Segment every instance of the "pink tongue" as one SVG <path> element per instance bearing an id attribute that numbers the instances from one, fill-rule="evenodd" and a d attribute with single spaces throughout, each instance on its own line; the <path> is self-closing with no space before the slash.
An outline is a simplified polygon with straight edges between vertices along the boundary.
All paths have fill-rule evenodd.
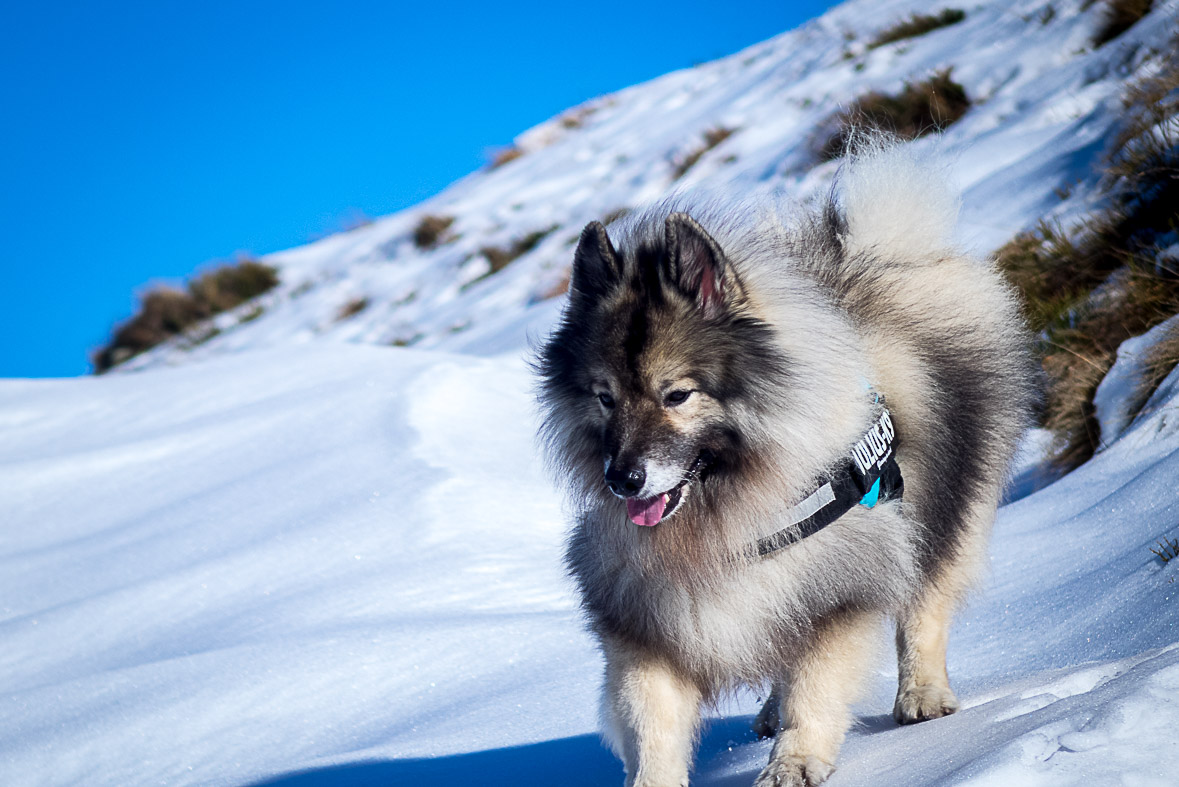
<path id="1" fill-rule="evenodd" d="M 661 520 L 669 498 L 665 493 L 648 500 L 641 500 L 629 497 L 626 501 L 628 515 L 635 524 L 643 526 L 653 526 Z"/>

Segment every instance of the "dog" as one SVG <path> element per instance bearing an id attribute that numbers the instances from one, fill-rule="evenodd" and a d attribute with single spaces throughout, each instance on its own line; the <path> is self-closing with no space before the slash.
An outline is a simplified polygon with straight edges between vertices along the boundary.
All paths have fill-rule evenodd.
<path id="1" fill-rule="evenodd" d="M 575 250 L 568 303 L 536 360 L 542 443 L 574 513 L 565 559 L 605 658 L 603 737 L 624 763 L 628 786 L 687 785 L 702 706 L 743 685 L 773 690 L 754 725 L 776 741 L 756 785 L 818 785 L 830 775 L 851 720 L 849 706 L 869 667 L 883 617 L 895 618 L 900 680 L 893 713 L 900 724 L 939 718 L 958 709 L 944 661 L 951 616 L 978 573 L 1011 459 L 1035 401 L 1034 369 L 1017 299 L 992 262 L 957 251 L 951 240 L 959 203 L 942 172 L 906 148 L 875 141 L 845 163 L 830 194 L 815 205 L 791 208 L 778 203 L 673 200 L 611 225 L 587 224 Z"/>

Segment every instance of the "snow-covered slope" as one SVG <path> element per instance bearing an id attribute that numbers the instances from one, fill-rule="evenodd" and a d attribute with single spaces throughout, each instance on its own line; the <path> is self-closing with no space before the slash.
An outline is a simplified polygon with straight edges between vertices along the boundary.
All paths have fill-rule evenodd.
<path id="1" fill-rule="evenodd" d="M 0 785 L 254 784 L 620 784 L 621 768 L 595 737 L 601 662 L 559 565 L 564 517 L 534 451 L 529 372 L 520 354 L 529 336 L 543 335 L 560 309 L 561 298 L 541 298 L 563 277 L 572 238 L 585 221 L 690 185 L 726 190 L 812 193 L 828 184 L 835 165 L 808 166 L 813 130 L 839 106 L 869 88 L 894 89 L 906 78 L 951 65 L 977 105 L 941 137 L 915 144 L 948 148 L 964 188 L 965 242 L 990 249 L 1047 211 L 1081 211 L 1094 196 L 1095 164 L 1116 124 L 1121 87 L 1133 70 L 1168 51 L 1179 3 L 1165 2 L 1121 38 L 1093 52 L 1087 43 L 1098 18 L 1079 2 L 977 2 L 960 25 L 866 52 L 871 35 L 923 4 L 850 2 L 803 28 L 730 57 L 598 100 L 521 135 L 523 156 L 493 171 L 474 174 L 419 208 L 269 259 L 284 276 L 257 318 L 252 304 L 218 318 L 220 333 L 191 349 L 175 342 L 128 363 L 137 373 L 61 381 L 0 381 Z M 1149 549 L 1179 533 L 1179 372 L 1172 372 L 1138 418 L 1127 425 L 1118 384 L 1102 394 L 1117 439 L 1079 470 L 1002 508 L 995 532 L 990 576 L 954 629 L 949 667 L 965 707 L 947 719 L 899 729 L 889 717 L 895 675 L 883 629 L 881 667 L 830 785 L 1176 784 L 1173 756 L 1179 720 L 1179 559 L 1166 564 Z M 745 693 L 726 702 L 704 735 L 697 764 L 699 785 L 749 785 L 769 751 L 748 732 L 759 698 Z M 486 279 L 482 250 L 552 228 L 532 250 Z M 413 246 L 412 229 L 427 214 L 453 216 L 452 239 L 427 252 Z M 673 171 L 711 128 L 736 130 L 676 180 Z M 340 320 L 341 307 L 362 298 L 368 306 Z"/>
<path id="2" fill-rule="evenodd" d="M 944 132 L 914 143 L 946 153 L 963 190 L 963 243 L 989 252 L 1044 216 L 1089 208 L 1103 155 L 1121 116 L 1121 98 L 1127 77 L 1170 56 L 1179 14 L 1179 0 L 1158 0 L 1152 13 L 1116 40 L 1094 50 L 1090 42 L 1102 18 L 1102 4 L 1081 0 L 986 0 L 965 6 L 965 20 L 919 37 L 868 50 L 867 44 L 877 33 L 916 11 L 937 11 L 921 0 L 852 0 L 800 28 L 726 58 L 588 102 L 522 134 L 515 143 L 523 155 L 496 169 L 472 174 L 429 201 L 356 230 L 264 258 L 280 268 L 283 285 L 263 299 L 261 316 L 252 303 L 217 319 L 220 333 L 191 349 L 186 339 L 131 361 L 130 369 L 238 350 L 321 339 L 486 353 L 517 351 L 525 345 L 529 325 L 542 332 L 559 305 L 545 297 L 561 287 L 577 235 L 586 222 L 654 201 L 677 189 L 700 188 L 747 196 L 779 190 L 800 198 L 827 188 L 838 162 L 816 165 L 815 150 L 832 115 L 872 89 L 895 94 L 905 83 L 949 67 L 974 104 L 968 113 Z M 443 243 L 428 251 L 415 246 L 412 230 L 427 215 L 454 218 Z M 491 276 L 483 248 L 505 249 L 537 233 L 545 233 L 533 249 Z M 705 133 L 718 128 L 733 132 L 676 179 L 676 168 L 705 147 Z M 359 313 L 341 319 L 349 304 L 367 304 Z M 203 340 L 210 332 L 199 328 L 192 337 Z"/>
<path id="3" fill-rule="evenodd" d="M 179 368 L 85 380 L 0 382 L 0 501 L 0 782 L 7 784 L 620 784 L 621 768 L 595 739 L 600 658 L 581 625 L 572 589 L 560 572 L 562 511 L 532 451 L 527 370 L 523 363 L 407 349 L 326 346 L 245 352 Z M 1161 535 L 1179 536 L 1179 372 L 1117 443 L 1062 481 L 1004 508 L 995 531 L 991 578 L 955 628 L 949 663 L 965 707 L 956 717 L 899 729 L 889 715 L 894 684 L 883 630 L 881 670 L 830 785 L 1175 783 L 1167 762 L 1179 721 L 1179 560 L 1165 565 L 1148 550 Z M 702 743 L 698 771 L 704 785 L 748 785 L 769 752 L 748 733 L 757 698 L 745 694 L 725 706 Z"/>

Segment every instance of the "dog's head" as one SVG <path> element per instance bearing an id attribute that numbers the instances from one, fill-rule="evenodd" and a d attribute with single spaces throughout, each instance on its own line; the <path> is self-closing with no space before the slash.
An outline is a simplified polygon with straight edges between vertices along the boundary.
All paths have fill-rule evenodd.
<path id="1" fill-rule="evenodd" d="M 751 315 L 744 285 L 724 251 L 703 227 L 685 213 L 673 213 L 664 220 L 662 230 L 631 248 L 615 249 L 603 225 L 593 221 L 583 231 L 574 257 L 569 304 L 561 324 L 541 353 L 542 400 L 548 409 L 544 432 L 560 464 L 586 494 L 620 497 L 632 522 L 650 527 L 668 518 L 705 492 L 709 480 L 732 470 L 739 461 L 748 423 L 760 397 L 756 390 L 768 377 L 781 373 L 784 365 L 774 346 L 771 328 Z"/>

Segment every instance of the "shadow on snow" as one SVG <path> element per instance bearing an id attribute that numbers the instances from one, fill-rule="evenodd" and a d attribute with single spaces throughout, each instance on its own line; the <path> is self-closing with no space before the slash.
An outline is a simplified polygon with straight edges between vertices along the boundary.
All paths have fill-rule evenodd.
<path id="1" fill-rule="evenodd" d="M 624 776 L 621 764 L 595 735 L 583 735 L 532 744 L 438 757 L 349 763 L 282 775 L 257 783 L 253 787 L 355 787 L 371 785 L 429 785 L 439 787 L 478 784 L 484 787 L 528 785 L 574 787 L 623 784 Z M 703 760 L 732 745 L 752 742 L 756 738 L 750 730 L 752 716 L 708 720 L 697 758 Z"/>

